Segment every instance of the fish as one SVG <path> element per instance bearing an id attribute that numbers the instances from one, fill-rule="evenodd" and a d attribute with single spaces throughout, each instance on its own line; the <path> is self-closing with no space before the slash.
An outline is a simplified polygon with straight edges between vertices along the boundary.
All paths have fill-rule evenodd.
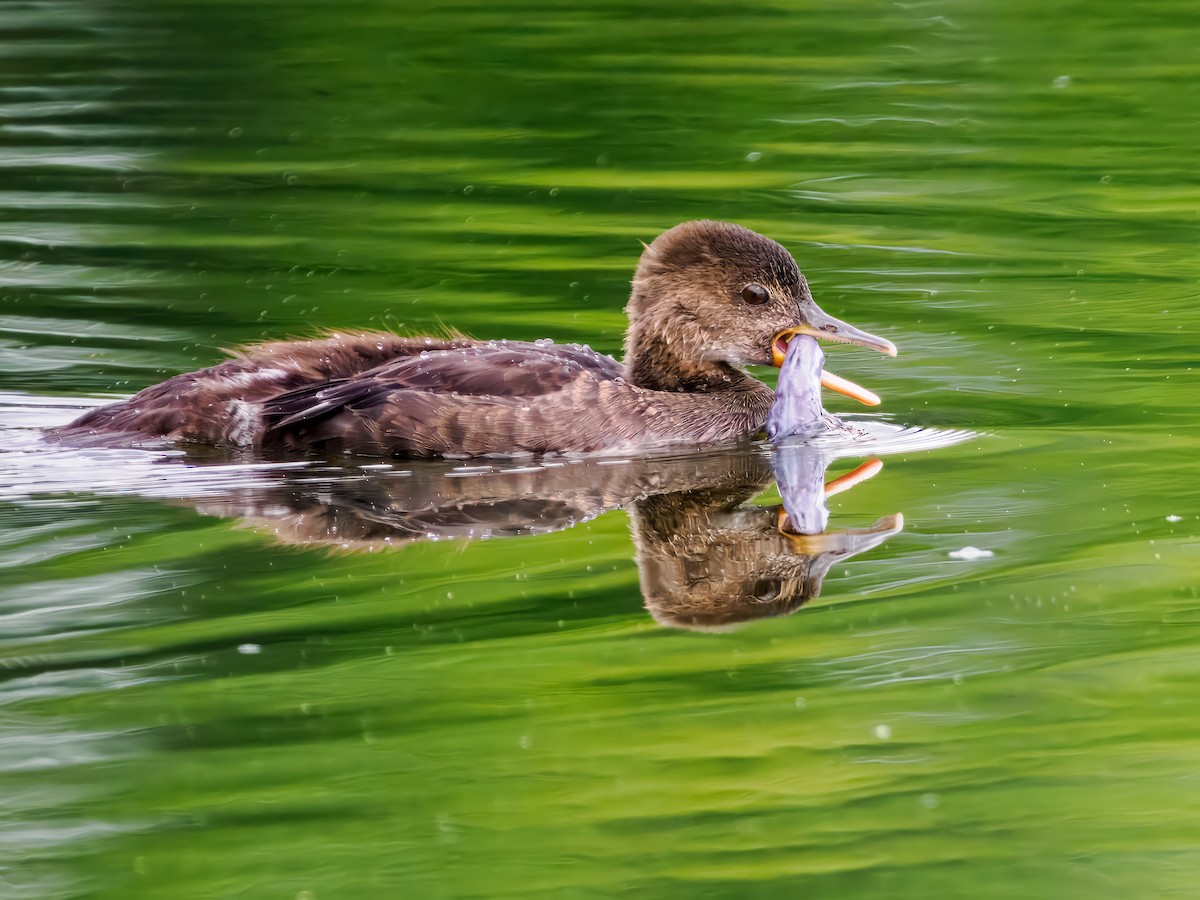
<path id="1" fill-rule="evenodd" d="M 850 430 L 838 418 L 822 409 L 821 388 L 828 388 L 872 407 L 881 403 L 878 395 L 846 379 L 824 370 L 824 353 L 817 341 L 807 334 L 793 332 L 782 350 L 776 349 L 775 356 L 780 372 L 773 402 L 769 411 L 766 428 L 767 437 L 773 444 L 794 437 L 806 440 L 830 430 Z"/>
<path id="2" fill-rule="evenodd" d="M 780 370 L 774 401 L 769 411 L 766 428 L 767 438 L 774 443 L 793 437 L 807 439 L 815 437 L 829 428 L 829 417 L 822 406 L 821 379 L 825 356 L 817 340 L 810 336 L 798 334 L 789 341 L 786 355 Z"/>

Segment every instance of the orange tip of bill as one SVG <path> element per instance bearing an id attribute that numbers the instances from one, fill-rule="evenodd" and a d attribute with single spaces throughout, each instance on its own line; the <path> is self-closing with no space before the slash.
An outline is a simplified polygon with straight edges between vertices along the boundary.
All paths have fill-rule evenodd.
<path id="1" fill-rule="evenodd" d="M 878 395 L 846 379 L 826 371 L 822 371 L 821 380 L 821 386 L 852 398 L 868 406 L 876 406 L 880 404 L 881 400 Z"/>

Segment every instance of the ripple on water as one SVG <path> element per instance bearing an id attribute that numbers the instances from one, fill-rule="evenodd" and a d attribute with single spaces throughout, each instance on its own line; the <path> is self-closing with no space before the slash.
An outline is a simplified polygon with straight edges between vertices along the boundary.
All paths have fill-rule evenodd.
<path id="1" fill-rule="evenodd" d="M 789 440 L 780 442 L 780 447 L 802 445 L 815 447 L 830 458 L 838 458 L 887 455 L 947 448 L 981 436 L 980 432 L 967 429 L 946 429 L 918 426 L 902 426 L 876 419 L 843 417 L 843 421 L 853 429 L 848 432 L 829 432 L 808 440 Z"/>
<path id="2" fill-rule="evenodd" d="M 100 496 L 134 495 L 162 499 L 179 499 L 209 496 L 220 492 L 272 487 L 281 472 L 312 467 L 312 461 L 263 462 L 255 461 L 196 464 L 186 461 L 187 453 L 177 448 L 86 448 L 58 446 L 44 437 L 43 430 L 64 425 L 88 409 L 105 404 L 109 399 L 59 398 L 0 392 L 0 501 L 27 501 L 33 498 L 69 494 Z M 804 445 L 817 448 L 830 459 L 887 455 L 941 449 L 981 436 L 973 430 L 894 425 L 876 418 L 846 419 L 853 432 L 831 433 L 806 441 L 783 441 L 780 446 Z M 494 472 L 495 465 L 457 465 L 450 475 L 468 477 Z M 625 453 L 619 460 L 597 460 L 598 465 L 628 463 Z M 549 460 L 530 469 L 559 465 Z"/>
<path id="3" fill-rule="evenodd" d="M 163 499 L 197 498 L 223 492 L 270 486 L 276 473 L 308 467 L 308 461 L 223 463 L 218 465 L 196 465 L 184 463 L 185 451 L 170 447 L 159 449 L 61 447 L 47 440 L 42 431 L 68 423 L 86 410 L 112 401 L 56 398 L 0 392 L 0 501 L 28 501 L 37 497 L 73 494 L 101 496 L 135 495 Z"/>

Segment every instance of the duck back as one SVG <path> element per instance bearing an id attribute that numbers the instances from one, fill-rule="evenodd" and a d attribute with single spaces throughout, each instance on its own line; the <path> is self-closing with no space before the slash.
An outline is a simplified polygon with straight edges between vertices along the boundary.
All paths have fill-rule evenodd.
<path id="1" fill-rule="evenodd" d="M 762 427 L 771 398 L 766 386 L 705 396 L 647 390 L 628 384 L 622 364 L 587 347 L 549 342 L 478 341 L 460 337 L 440 339 L 359 332 L 315 341 L 279 342 L 249 348 L 215 367 L 176 376 L 142 391 L 127 400 L 93 410 L 57 433 L 60 437 L 104 443 L 157 441 L 194 442 L 259 451 L 349 452 L 375 456 L 470 456 L 586 452 L 727 441 L 752 435 Z"/>

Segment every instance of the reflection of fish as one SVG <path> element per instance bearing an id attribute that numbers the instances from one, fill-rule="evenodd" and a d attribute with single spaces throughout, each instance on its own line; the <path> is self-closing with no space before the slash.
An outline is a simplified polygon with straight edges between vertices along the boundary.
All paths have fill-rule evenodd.
<path id="1" fill-rule="evenodd" d="M 788 437 L 811 438 L 827 428 L 827 418 L 821 402 L 821 377 L 824 361 L 824 354 L 816 340 L 808 335 L 796 335 L 789 343 L 786 356 L 780 370 L 775 399 L 768 416 L 766 431 L 769 439 L 774 442 Z"/>
<path id="2" fill-rule="evenodd" d="M 813 446 L 791 445 L 778 448 L 773 461 L 773 467 L 784 508 L 790 520 L 792 531 L 799 534 L 812 535 L 824 532 L 828 524 L 829 512 L 826 502 L 824 476 L 830 460 Z"/>

